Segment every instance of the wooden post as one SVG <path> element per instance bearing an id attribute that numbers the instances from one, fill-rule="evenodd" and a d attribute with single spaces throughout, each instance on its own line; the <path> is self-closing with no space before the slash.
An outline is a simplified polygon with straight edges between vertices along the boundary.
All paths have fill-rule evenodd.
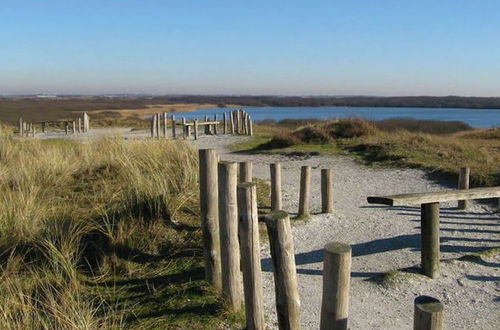
<path id="1" fill-rule="evenodd" d="M 81 123 L 81 119 L 79 116 L 77 119 L 77 129 L 78 133 L 81 133 L 82 131 Z M 43 122 L 42 125 L 42 131 L 45 131 L 44 126 L 45 126 L 45 122 Z"/>
<path id="2" fill-rule="evenodd" d="M 176 120 L 175 115 L 172 115 L 172 137 L 175 138 L 176 138 Z"/>
<path id="3" fill-rule="evenodd" d="M 182 124 L 183 138 L 186 139 L 187 131 L 186 121 L 185 117 L 182 117 Z"/>
<path id="4" fill-rule="evenodd" d="M 42 122 L 41 125 L 41 129 L 42 133 L 45 133 L 45 130 L 46 122 Z"/>
<path id="5" fill-rule="evenodd" d="M 338 242 L 332 242 L 325 246 L 324 256 L 323 279 L 323 289 L 321 315 L 320 330 L 347 330 L 348 320 L 349 294 L 351 265 L 351 249 L 350 245 Z"/>
<path id="6" fill-rule="evenodd" d="M 35 138 L 35 128 L 33 122 L 31 122 L 30 125 L 30 130 L 33 138 L 34 136 Z"/>
<path id="7" fill-rule="evenodd" d="M 75 134 L 76 134 L 76 121 L 72 121 L 72 133 Z"/>
<path id="8" fill-rule="evenodd" d="M 256 184 L 247 182 L 238 185 L 237 189 L 238 195 L 238 208 L 239 212 L 238 223 L 242 265 L 244 290 L 246 318 L 246 328 L 250 330 L 264 330 L 265 326 L 261 274 L 260 251 L 258 217 L 256 189 Z"/>
<path id="9" fill-rule="evenodd" d="M 458 189 L 469 189 L 469 184 L 470 168 L 468 167 L 462 167 L 459 172 Z M 463 210 L 468 208 L 469 202 L 468 200 L 459 200 L 458 203 L 458 209 L 462 209 Z"/>
<path id="10" fill-rule="evenodd" d="M 163 135 L 166 139 L 168 137 L 167 132 L 168 115 L 167 111 L 166 113 L 165 111 L 163 114 Z"/>
<path id="11" fill-rule="evenodd" d="M 321 169 L 321 187 L 322 209 L 322 213 L 333 213 L 333 186 L 332 173 L 332 169 Z"/>
<path id="12" fill-rule="evenodd" d="M 252 136 L 253 136 L 253 123 L 251 118 L 249 115 L 249 135 Z"/>
<path id="13" fill-rule="evenodd" d="M 199 149 L 199 175 L 201 229 L 202 229 L 205 267 L 205 275 L 208 282 L 218 289 L 222 289 L 221 265 L 219 223 L 218 202 L 218 171 L 217 167 L 218 161 L 218 156 L 215 149 Z"/>
<path id="14" fill-rule="evenodd" d="M 426 296 L 418 296 L 414 301 L 414 330 L 442 330 L 444 322 L 444 307 L 442 303 L 437 299 L 432 297 Z"/>
<path id="15" fill-rule="evenodd" d="M 300 189 L 299 202 L 299 206 L 298 217 L 306 217 L 310 215 L 309 210 L 309 202 L 310 188 L 311 166 L 302 166 L 301 168 Z"/>
<path id="16" fill-rule="evenodd" d="M 157 123 L 156 132 L 156 136 L 159 140 L 161 132 L 161 120 L 160 115 L 158 112 L 156 115 L 155 113 L 156 119 L 156 125 Z"/>
<path id="17" fill-rule="evenodd" d="M 150 128 L 151 132 L 151 137 L 154 138 L 155 136 L 156 123 L 155 122 L 156 117 L 154 114 L 151 118 L 151 124 Z"/>
<path id="18" fill-rule="evenodd" d="M 85 133 L 89 131 L 90 126 L 90 122 L 88 114 L 85 112 L 84 111 L 83 118 L 83 129 Z"/>
<path id="19" fill-rule="evenodd" d="M 239 182 L 242 183 L 248 182 L 252 182 L 253 177 L 252 176 L 253 167 L 251 161 L 245 161 L 239 163 Z"/>
<path id="20" fill-rule="evenodd" d="M 210 126 L 205 124 L 204 126 L 205 134 L 205 135 L 209 135 L 210 133 Z M 207 115 L 206 115 L 204 120 L 205 122 L 205 123 L 209 121 L 209 119 Z"/>
<path id="21" fill-rule="evenodd" d="M 440 203 L 427 203 L 425 204 L 421 204 L 421 261 L 423 274 L 432 278 L 439 277 L 440 265 L 439 220 L 440 221 L 439 211 Z"/>
<path id="22" fill-rule="evenodd" d="M 218 133 L 218 127 L 217 123 L 214 123 L 213 128 L 213 134 L 217 135 Z M 214 114 L 214 122 L 217 122 L 217 114 Z"/>
<path id="23" fill-rule="evenodd" d="M 230 114 L 230 122 L 231 134 L 235 135 L 235 123 L 234 116 L 234 112 L 233 110 Z"/>
<path id="24" fill-rule="evenodd" d="M 265 216 L 265 221 L 269 238 L 269 243 L 272 257 L 272 261 L 275 285 L 277 314 L 278 316 L 279 329 L 290 329 L 292 330 L 300 328 L 300 304 L 296 273 L 296 267 L 294 257 L 294 246 L 289 217 L 287 213 L 283 211 L 275 211 Z"/>
<path id="25" fill-rule="evenodd" d="M 68 135 L 68 125 L 69 127 L 67 120 L 64 124 L 65 128 L 65 135 Z"/>
<path id="26" fill-rule="evenodd" d="M 223 115 L 223 133 L 224 135 L 227 134 L 227 123 L 226 112 L 224 112 Z"/>
<path id="27" fill-rule="evenodd" d="M 194 122 L 194 139 L 197 140 L 198 138 L 198 119 L 195 119 Z"/>
<path id="28" fill-rule="evenodd" d="M 186 132 L 188 133 L 186 133 L 188 138 L 192 137 L 191 136 L 191 130 L 192 126 L 191 125 L 187 125 L 186 128 Z"/>
<path id="29" fill-rule="evenodd" d="M 282 202 L 281 179 L 281 163 L 270 163 L 271 181 L 271 211 L 277 211 L 282 209 Z"/>
<path id="30" fill-rule="evenodd" d="M 241 134 L 241 110 L 237 110 L 236 113 L 236 121 L 235 119 L 236 125 L 236 132 L 237 134 Z"/>
<path id="31" fill-rule="evenodd" d="M 234 162 L 220 162 L 218 166 L 219 192 L 219 219 L 220 235 L 221 255 L 222 281 L 223 295 L 230 309 L 234 311 L 239 311 L 241 307 L 240 268 L 240 258 L 238 236 L 238 221 L 237 198 L 237 164 Z"/>
<path id="32" fill-rule="evenodd" d="M 24 136 L 24 126 L 22 117 L 19 117 L 19 134 L 21 137 Z"/>

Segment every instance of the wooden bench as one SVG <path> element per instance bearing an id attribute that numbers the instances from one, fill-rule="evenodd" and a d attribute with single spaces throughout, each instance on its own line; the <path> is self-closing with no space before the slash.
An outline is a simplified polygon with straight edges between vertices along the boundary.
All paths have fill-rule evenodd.
<path id="1" fill-rule="evenodd" d="M 380 204 L 392 206 L 400 206 L 421 204 L 421 255 L 422 273 L 430 277 L 434 278 L 439 276 L 440 258 L 439 227 L 439 208 L 441 202 L 445 202 L 461 200 L 496 198 L 500 197 L 500 187 L 491 187 L 487 188 L 479 188 L 441 191 L 435 192 L 423 193 L 403 194 L 387 196 L 376 196 L 366 198 L 370 204 Z"/>

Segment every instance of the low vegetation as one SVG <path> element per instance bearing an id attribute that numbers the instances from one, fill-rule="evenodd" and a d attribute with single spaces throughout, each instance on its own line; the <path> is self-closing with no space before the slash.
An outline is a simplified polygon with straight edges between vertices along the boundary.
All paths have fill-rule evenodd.
<path id="1" fill-rule="evenodd" d="M 274 122 L 266 122 L 256 126 L 256 139 L 234 145 L 235 150 L 251 152 L 296 152 L 347 153 L 354 155 L 366 163 L 422 168 L 432 173 L 455 178 L 458 174 L 458 169 L 463 166 L 471 166 L 471 186 L 485 186 L 500 185 L 500 128 L 482 129 L 473 129 L 466 124 L 459 122 L 446 122 L 405 119 L 394 119 L 379 121 L 369 121 L 353 118 L 339 120 L 313 121 L 301 126 L 300 121 Z"/>
<path id="2" fill-rule="evenodd" d="M 0 329 L 180 328 L 185 329 L 197 328 L 216 329 L 241 326 L 242 316 L 229 313 L 220 298 L 204 281 L 203 262 L 198 218 L 197 156 L 192 148 L 179 141 L 124 141 L 120 139 L 108 138 L 82 143 L 66 140 L 16 140 L 10 137 L 8 129 L 2 127 L 0 141 L 0 284 Z"/>

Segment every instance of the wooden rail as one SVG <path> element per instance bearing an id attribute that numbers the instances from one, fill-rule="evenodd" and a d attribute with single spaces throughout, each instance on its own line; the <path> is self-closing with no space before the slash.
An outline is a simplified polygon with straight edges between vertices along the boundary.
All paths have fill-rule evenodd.
<path id="1" fill-rule="evenodd" d="M 487 188 L 479 188 L 441 191 L 437 192 L 392 195 L 388 196 L 375 196 L 366 198 L 370 204 L 380 204 L 392 206 L 401 206 L 415 204 L 421 204 L 421 261 L 423 274 L 433 278 L 438 277 L 440 272 L 439 219 L 439 208 L 441 202 L 445 202 L 461 200 L 496 198 L 500 197 L 500 187 L 491 187 Z"/>

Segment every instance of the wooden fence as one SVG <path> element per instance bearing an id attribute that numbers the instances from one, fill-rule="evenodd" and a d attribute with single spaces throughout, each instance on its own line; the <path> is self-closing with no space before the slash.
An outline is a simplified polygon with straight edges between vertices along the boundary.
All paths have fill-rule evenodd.
<path id="1" fill-rule="evenodd" d="M 26 121 L 21 117 L 19 118 L 18 127 L 18 135 L 21 137 L 35 137 L 37 133 L 45 133 L 50 124 L 60 126 L 62 123 L 66 135 L 70 134 L 85 133 L 89 132 L 90 128 L 90 118 L 86 112 L 84 112 L 82 117 L 78 117 L 72 120 L 54 120 L 40 121 L 36 122 Z M 39 130 L 36 129 L 38 125 Z"/>
<path id="2" fill-rule="evenodd" d="M 221 134 L 246 135 L 253 136 L 253 122 L 250 115 L 244 109 L 238 109 L 228 113 L 224 112 L 220 120 L 216 114 L 211 120 L 207 115 L 203 120 L 198 118 L 187 120 L 184 116 L 180 121 L 176 120 L 175 114 L 170 117 L 170 125 L 167 112 L 154 114 L 151 118 L 150 130 L 150 134 L 152 138 L 168 137 L 167 128 L 169 125 L 171 128 L 172 139 L 178 137 L 177 127 L 179 126 L 183 139 L 192 138 L 196 140 L 199 138 L 202 128 L 205 135 L 217 135 Z"/>
<path id="3" fill-rule="evenodd" d="M 237 312 L 244 305 L 247 329 L 265 329 L 260 256 L 259 218 L 258 214 L 256 185 L 252 181 L 252 162 L 221 162 L 214 149 L 201 149 L 199 153 L 201 222 L 203 235 L 206 279 L 214 286 L 222 289 L 222 295 L 230 309 Z M 279 329 L 300 329 L 300 303 L 292 232 L 288 212 L 282 211 L 281 190 L 281 163 L 271 164 L 271 195 L 272 211 L 261 219 L 266 225 L 271 254 L 276 296 L 276 311 Z M 324 247 L 323 290 L 321 305 L 320 329 L 348 329 L 348 314 L 351 268 L 351 246 L 341 242 L 331 242 Z M 436 298 L 421 296 L 414 300 L 414 329 L 431 329 L 440 330 L 443 326 L 443 306 Z M 331 169 L 321 169 L 322 212 L 328 213 L 333 212 L 333 185 Z M 311 167 L 302 167 L 299 215 L 309 215 L 308 203 Z M 241 279 L 243 284 L 243 293 L 240 287 Z M 238 171 L 240 176 L 237 180 Z"/>

